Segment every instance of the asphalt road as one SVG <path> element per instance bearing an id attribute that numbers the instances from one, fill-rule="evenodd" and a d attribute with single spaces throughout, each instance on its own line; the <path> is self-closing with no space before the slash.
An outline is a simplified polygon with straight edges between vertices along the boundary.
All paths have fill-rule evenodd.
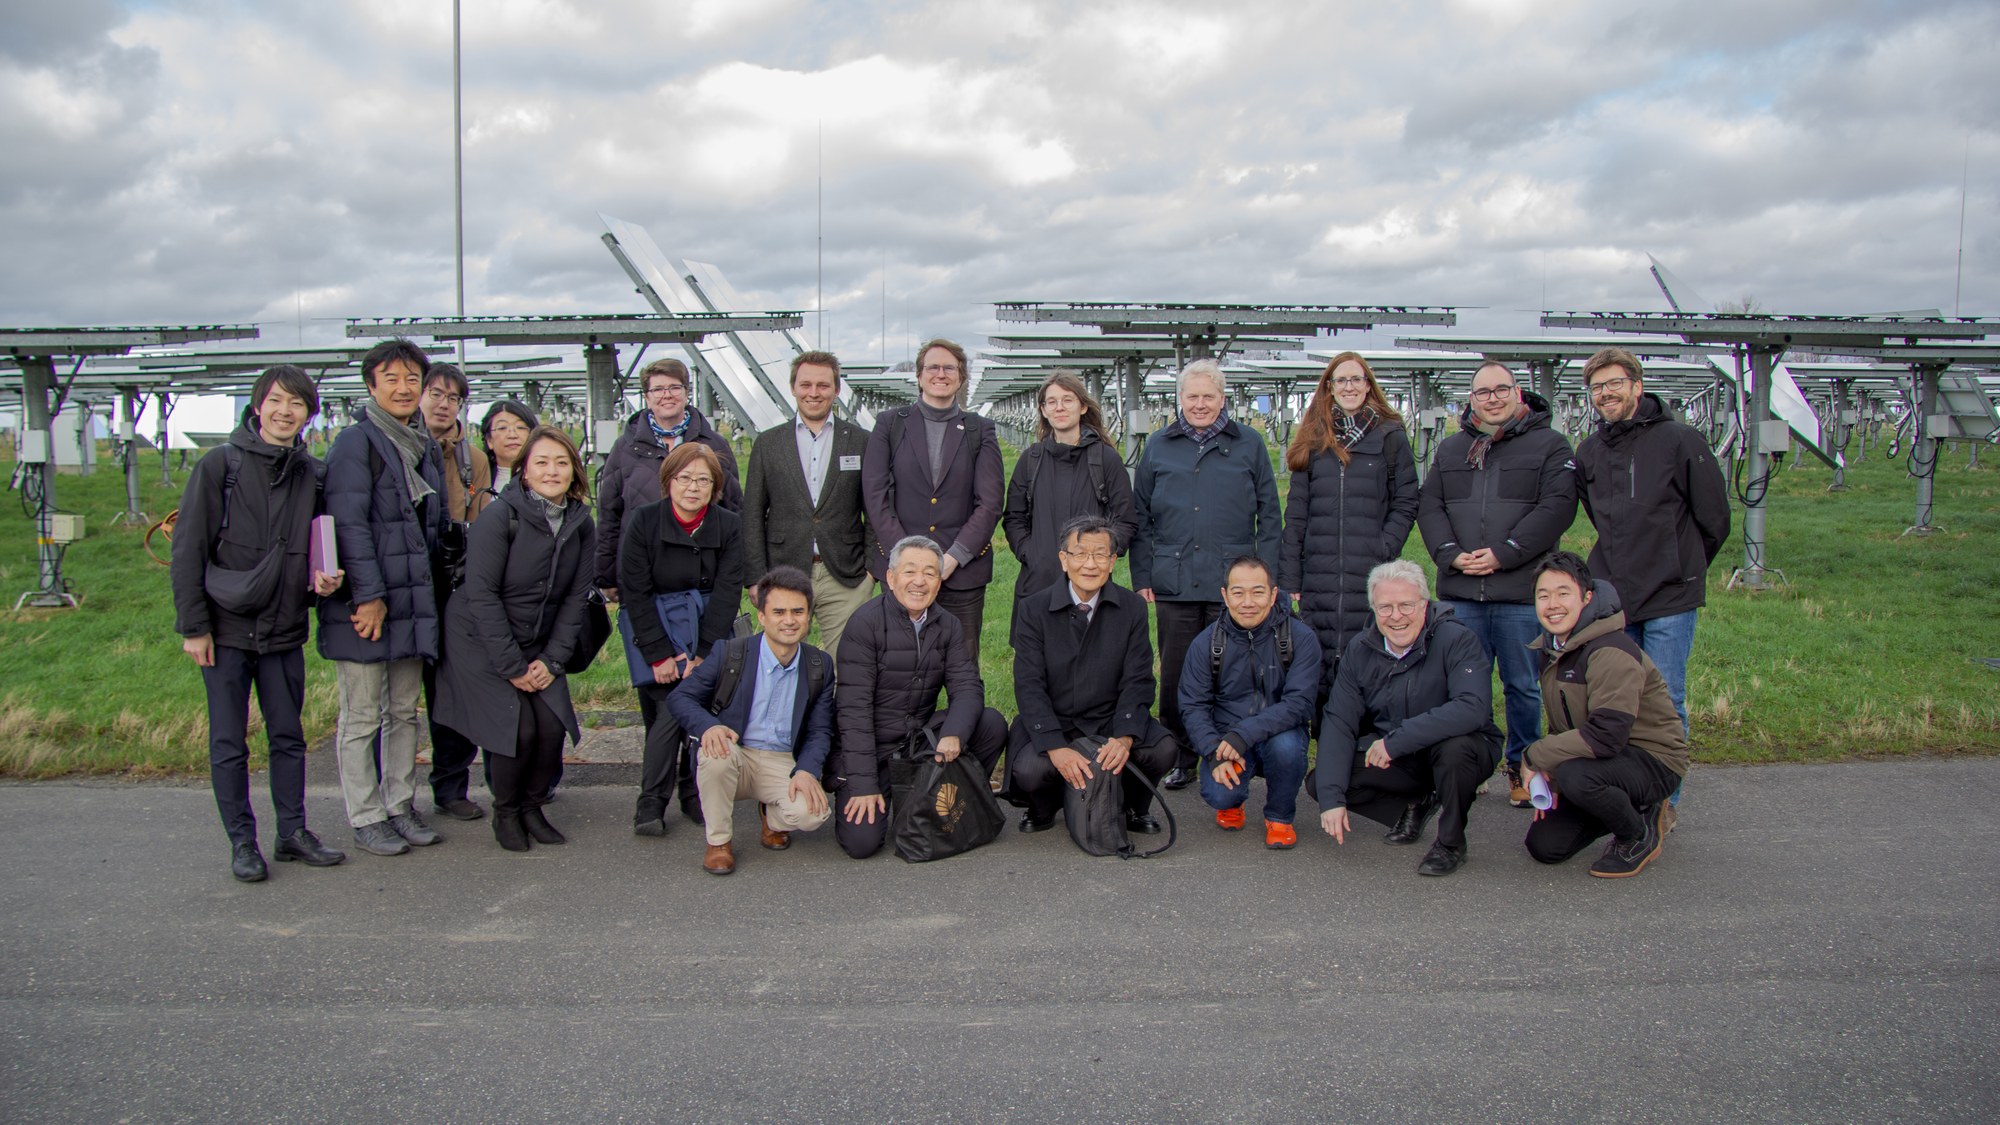
<path id="1" fill-rule="evenodd" d="M 1220 834 L 1189 790 L 1174 796 L 1186 835 L 1166 857 L 1141 863 L 1083 857 L 1061 832 L 1021 837 L 936 865 L 846 860 L 824 831 L 777 855 L 739 837 L 739 872 L 722 880 L 699 871 L 699 830 L 678 819 L 664 841 L 629 834 L 630 788 L 574 784 L 549 811 L 573 842 L 519 856 L 499 851 L 486 824 L 447 824 L 442 846 L 322 871 L 277 864 L 267 884 L 237 885 L 207 789 L 172 785 L 39 784 L 0 787 L 0 1121 L 990 1120 L 1573 1121 L 1993 1121 L 2000 994 L 2000 759 L 1703 770 L 1695 776 L 1679 829 L 1651 869 L 1629 881 L 1590 879 L 1585 858 L 1542 869 L 1519 846 L 1525 815 L 1488 796 L 1473 810 L 1470 864 L 1444 880 L 1414 874 L 1422 849 L 1386 847 L 1371 825 L 1341 850 L 1315 831 L 1292 853 L 1265 852 L 1258 832 Z M 308 815 L 330 844 L 349 842 L 336 793 L 315 783 Z"/>

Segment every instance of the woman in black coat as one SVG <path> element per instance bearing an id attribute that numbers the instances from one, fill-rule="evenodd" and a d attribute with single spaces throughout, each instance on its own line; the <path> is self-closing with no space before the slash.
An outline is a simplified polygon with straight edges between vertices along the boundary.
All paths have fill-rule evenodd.
<path id="1" fill-rule="evenodd" d="M 1130 481 L 1116 448 L 1109 441 L 1100 409 L 1078 377 L 1061 371 L 1047 378 L 1038 391 L 1038 441 L 1022 452 L 1010 480 L 1002 520 L 1008 544 L 1020 563 L 1015 592 L 1016 601 L 1061 580 L 1057 541 L 1061 527 L 1079 515 L 1102 516 L 1114 527 L 1114 552 L 1124 554 L 1138 525 Z"/>
<path id="2" fill-rule="evenodd" d="M 1414 523 L 1420 493 L 1414 458 L 1400 415 L 1391 407 L 1366 359 L 1351 351 L 1336 355 L 1327 365 L 1286 455 L 1291 478 L 1278 575 L 1280 587 L 1292 593 L 1301 616 L 1320 639 L 1325 658 L 1315 721 L 1322 710 L 1348 640 L 1365 630 L 1373 619 L 1365 585 L 1372 567 L 1399 557 Z"/>
<path id="3" fill-rule="evenodd" d="M 465 579 L 447 607 L 445 657 L 439 673 L 438 719 L 486 750 L 496 838 L 507 851 L 527 851 L 531 843 L 560 844 L 566 840 L 541 811 L 560 768 L 563 737 L 580 740 L 565 669 L 583 637 L 596 537 L 580 455 L 567 435 L 549 426 L 534 430 L 519 461 L 517 476 L 476 520 L 469 535 Z"/>
<path id="4" fill-rule="evenodd" d="M 686 441 L 664 456 L 659 472 L 663 499 L 627 512 L 618 553 L 619 626 L 646 728 L 642 786 L 635 813 L 635 834 L 663 836 L 666 802 L 677 787 L 683 814 L 699 824 L 702 819 L 692 754 L 665 703 L 669 694 L 702 660 L 714 643 L 730 636 L 740 602 L 744 579 L 744 547 L 740 515 L 712 503 L 724 474 L 723 463 L 707 445 Z"/>
<path id="5" fill-rule="evenodd" d="M 221 817 L 232 844 L 232 875 L 244 882 L 263 881 L 269 873 L 258 845 L 248 769 L 247 708 L 254 686 L 269 743 L 269 782 L 277 823 L 276 859 L 329 867 L 344 861 L 344 853 L 324 846 L 305 824 L 305 743 L 301 719 L 305 688 L 304 647 L 314 594 L 332 594 L 345 572 L 319 573 L 310 569 L 310 526 L 319 509 L 321 468 L 299 436 L 320 405 L 313 377 L 294 365 L 280 365 L 264 371 L 253 387 L 250 409 L 224 445 L 205 453 L 189 477 L 175 521 L 170 566 L 176 625 L 185 652 L 201 670 L 210 720 L 211 781 Z"/>

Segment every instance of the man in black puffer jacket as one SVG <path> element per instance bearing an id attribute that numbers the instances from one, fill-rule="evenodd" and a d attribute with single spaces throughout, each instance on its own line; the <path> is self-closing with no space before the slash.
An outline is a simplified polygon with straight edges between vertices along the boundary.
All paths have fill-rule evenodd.
<path id="1" fill-rule="evenodd" d="M 1536 666 L 1526 647 L 1541 633 L 1533 608 L 1533 570 L 1538 561 L 1557 546 L 1577 515 L 1577 489 L 1573 454 L 1568 441 L 1551 427 L 1548 403 L 1521 390 L 1506 365 L 1489 361 L 1476 370 L 1461 432 L 1442 441 L 1419 493 L 1418 526 L 1438 570 L 1437 593 L 1457 621 L 1477 634 L 1492 661 L 1496 662 L 1505 692 L 1507 770 L 1514 807 L 1530 807 L 1518 765 L 1524 748 L 1540 735 L 1540 702 Z"/>
<path id="2" fill-rule="evenodd" d="M 313 378 L 297 366 L 281 365 L 264 371 L 253 388 L 251 408 L 224 447 L 209 451 L 191 473 L 174 526 L 170 573 L 176 620 L 184 650 L 201 670 L 208 703 L 212 786 L 233 849 L 232 874 L 244 882 L 262 881 L 269 874 L 257 844 L 255 819 L 249 795 L 247 705 L 254 685 L 269 745 L 271 796 L 279 830 L 274 858 L 327 867 L 344 861 L 345 854 L 323 846 L 305 824 L 305 744 L 301 720 L 305 682 L 304 649 L 313 594 L 336 589 L 341 574 L 311 574 L 310 528 L 319 505 L 321 467 L 297 436 L 320 406 Z M 251 575 L 261 566 L 277 568 L 275 589 L 256 606 L 220 604 L 250 592 L 210 589 L 210 569 Z"/>
<path id="3" fill-rule="evenodd" d="M 927 537 L 910 535 L 891 547 L 884 581 L 890 593 L 864 603 L 847 621 L 836 669 L 837 746 L 833 784 L 836 840 L 849 857 L 868 858 L 883 846 L 888 825 L 889 759 L 915 732 L 929 728 L 937 735 L 937 756 L 947 761 L 966 751 L 977 759 L 981 775 L 990 774 L 1002 754 L 1007 733 L 1006 721 L 996 710 L 986 707 L 979 668 L 962 638 L 962 625 L 952 613 L 933 610 L 941 579 L 942 548 Z M 941 715 L 936 711 L 940 687 L 947 692 L 948 706 Z"/>
<path id="4" fill-rule="evenodd" d="M 1419 874 L 1441 877 L 1459 868 L 1466 856 L 1465 823 L 1479 783 L 1493 770 L 1500 737 L 1491 717 L 1491 668 L 1476 635 L 1454 619 L 1448 607 L 1429 602 L 1423 570 L 1405 559 L 1379 565 L 1368 577 L 1368 594 L 1376 619 L 1370 629 L 1349 642 L 1323 716 L 1314 795 L 1323 808 L 1321 827 L 1340 844 L 1352 827 L 1349 810 L 1393 826 L 1384 839 L 1399 846 L 1418 842 L 1430 814 L 1440 814 L 1436 842 L 1419 864 Z"/>
<path id="5" fill-rule="evenodd" d="M 624 521 L 633 511 L 662 499 L 659 471 L 667 452 L 690 441 L 710 447 L 721 462 L 723 478 L 714 494 L 716 504 L 738 514 L 743 508 L 743 493 L 737 463 L 730 444 L 690 402 L 691 386 L 688 370 L 680 360 L 664 359 L 651 363 L 640 373 L 646 406 L 631 416 L 597 476 L 598 491 L 596 581 L 610 600 L 617 600 L 619 554 Z"/>
<path id="6" fill-rule="evenodd" d="M 446 502 L 440 447 L 416 419 L 428 357 L 410 341 L 397 339 L 376 346 L 363 357 L 362 374 L 370 397 L 327 454 L 325 508 L 334 520 L 339 559 L 347 578 L 337 594 L 320 602 L 318 644 L 322 656 L 336 664 L 340 701 L 336 746 L 342 789 L 357 845 L 376 855 L 397 855 L 440 840 L 413 808 L 418 705 L 424 661 L 438 658 L 440 626 L 431 567 L 444 523 Z"/>

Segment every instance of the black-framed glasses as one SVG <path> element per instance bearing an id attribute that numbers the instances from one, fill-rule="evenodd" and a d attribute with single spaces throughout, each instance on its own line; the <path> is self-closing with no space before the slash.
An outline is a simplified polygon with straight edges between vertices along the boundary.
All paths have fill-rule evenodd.
<path id="1" fill-rule="evenodd" d="M 1588 389 L 1590 394 L 1594 397 L 1608 393 L 1614 394 L 1623 392 L 1633 381 L 1627 376 L 1616 376 L 1591 384 Z"/>
<path id="2" fill-rule="evenodd" d="M 1471 397 L 1476 400 L 1487 401 L 1504 398 L 1512 393 L 1515 389 L 1514 385 L 1508 384 L 1494 387 L 1475 389 L 1471 391 Z"/>

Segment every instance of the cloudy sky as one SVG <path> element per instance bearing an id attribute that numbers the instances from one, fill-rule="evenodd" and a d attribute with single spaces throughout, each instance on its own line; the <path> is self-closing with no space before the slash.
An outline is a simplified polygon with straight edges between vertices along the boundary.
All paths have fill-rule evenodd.
<path id="1" fill-rule="evenodd" d="M 803 3 L 786 0 L 465 0 L 464 73 L 468 311 L 475 314 L 645 311 L 601 244 L 600 210 L 647 227 L 669 255 L 714 261 L 761 307 L 808 310 L 815 303 L 816 179 L 823 171 L 825 338 L 851 360 L 905 359 L 907 339 L 937 333 L 979 342 L 997 299 L 1459 304 L 1472 330 L 1533 332 L 1535 308 L 1664 308 L 1644 267 L 1650 251 L 1714 302 L 1750 297 L 1773 312 L 1952 311 L 1964 197 L 1962 311 L 2000 316 L 2000 5 L 1971 2 L 1604 3 L 1466 0 L 1456 3 Z M 335 343 L 347 316 L 445 314 L 453 309 L 451 34 L 449 0 L 0 1 L 1 325 L 258 322 L 270 343 Z"/>

